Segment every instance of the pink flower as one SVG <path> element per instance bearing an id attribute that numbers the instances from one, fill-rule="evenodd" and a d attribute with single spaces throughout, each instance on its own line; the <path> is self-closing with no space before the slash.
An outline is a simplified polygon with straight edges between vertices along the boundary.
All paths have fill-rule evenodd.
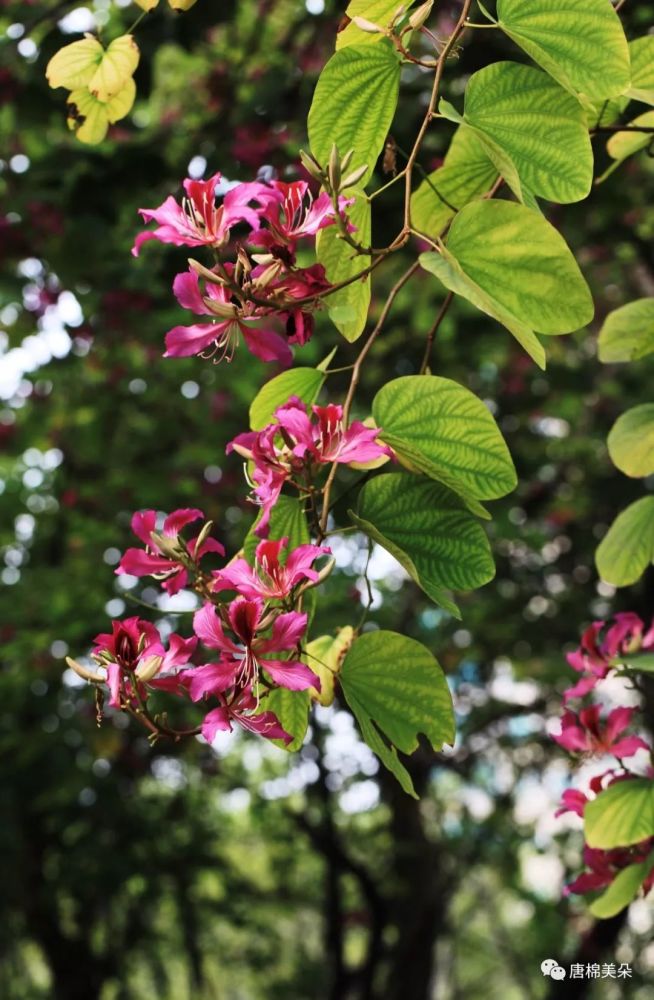
<path id="1" fill-rule="evenodd" d="M 619 665 L 622 657 L 654 648 L 654 622 L 646 634 L 644 624 L 638 616 L 631 612 L 615 614 L 614 623 L 601 638 L 607 624 L 602 621 L 594 622 L 583 635 L 580 647 L 566 657 L 570 666 L 579 673 L 586 675 L 574 686 L 564 691 L 564 701 L 582 697 L 591 692 L 599 681 L 605 678 L 613 667 Z"/>
<path id="2" fill-rule="evenodd" d="M 304 237 L 316 235 L 319 230 L 334 223 L 336 216 L 330 196 L 326 193 L 322 193 L 314 200 L 306 182 L 302 181 L 287 183 L 280 181 L 271 181 L 269 187 L 277 196 L 270 200 L 260 214 L 262 219 L 268 223 L 268 229 L 258 231 L 250 241 L 274 251 L 276 245 L 289 246 L 294 249 L 297 240 Z M 343 210 L 350 204 L 351 200 L 340 198 L 339 208 Z"/>
<path id="3" fill-rule="evenodd" d="M 131 523 L 132 531 L 146 546 L 145 550 L 130 547 L 124 554 L 115 572 L 128 574 L 139 577 L 149 575 L 162 580 L 162 586 L 171 596 L 177 593 L 187 584 L 189 568 L 196 566 L 204 555 L 211 552 L 224 556 L 224 547 L 218 542 L 208 536 L 197 549 L 197 537 L 185 543 L 180 536 L 181 530 L 187 525 L 205 516 L 199 509 L 179 509 L 165 518 L 161 534 L 165 539 L 169 539 L 171 544 L 166 551 L 151 537 L 156 528 L 157 514 L 153 509 L 135 513 Z"/>
<path id="4" fill-rule="evenodd" d="M 106 668 L 110 695 L 109 705 L 120 708 L 124 702 L 132 703 L 137 693 L 145 695 L 145 684 L 169 690 L 179 690 L 178 671 L 187 666 L 197 644 L 196 637 L 186 640 L 175 634 L 170 636 L 168 651 L 164 648 L 159 632 L 151 623 L 135 617 L 119 621 L 112 621 L 112 633 L 99 634 L 94 641 L 93 657 Z"/>
<path id="5" fill-rule="evenodd" d="M 238 692 L 232 702 L 224 702 L 220 707 L 212 709 L 204 718 L 202 726 L 202 734 L 209 743 L 213 742 L 218 732 L 232 730 L 231 722 L 235 722 L 244 729 L 269 739 L 281 739 L 288 744 L 294 738 L 283 729 L 276 715 L 271 711 L 257 712 L 259 705 L 250 688 L 246 687 Z"/>
<path id="6" fill-rule="evenodd" d="M 273 197 L 265 185 L 256 182 L 239 184 L 225 194 L 222 205 L 217 207 L 215 201 L 215 190 L 222 176 L 218 173 L 206 181 L 187 179 L 183 183 L 185 195 L 180 206 L 171 195 L 157 209 L 139 209 L 145 222 L 155 221 L 159 225 L 155 230 L 142 232 L 136 238 L 132 253 L 137 257 L 143 243 L 153 239 L 178 246 L 198 246 L 221 247 L 229 239 L 231 227 L 240 222 L 247 222 L 254 231 L 259 228 L 259 213 L 249 205 L 253 200 L 263 208 Z"/>
<path id="7" fill-rule="evenodd" d="M 276 684 L 291 690 L 300 690 L 319 685 L 319 680 L 307 665 L 296 659 L 278 659 L 275 654 L 296 650 L 307 626 L 307 614 L 294 612 L 279 614 L 273 619 L 271 635 L 265 639 L 261 633 L 268 630 L 269 624 L 264 618 L 264 600 L 239 597 L 227 609 L 227 624 L 234 637 L 227 635 L 222 621 L 212 604 L 207 604 L 194 615 L 194 632 L 207 648 L 219 650 L 223 655 L 219 663 L 197 668 L 189 673 L 187 680 L 192 700 L 198 700 L 208 694 L 219 693 L 231 686 L 250 687 L 258 680 L 260 670 L 265 670 Z"/>
<path id="8" fill-rule="evenodd" d="M 616 875 L 623 869 L 630 865 L 644 861 L 648 856 L 652 847 L 652 838 L 629 848 L 619 848 L 610 850 L 594 849 L 585 844 L 583 855 L 585 864 L 591 870 L 582 873 L 571 883 L 564 890 L 565 895 L 572 894 L 583 894 L 604 888 L 612 883 Z M 654 869 L 643 882 L 643 889 L 646 895 L 654 883 Z"/>
<path id="9" fill-rule="evenodd" d="M 277 541 L 261 541 L 256 548 L 254 568 L 244 559 L 238 559 L 221 570 L 213 573 L 214 581 L 212 588 L 215 592 L 227 589 L 236 590 L 242 596 L 249 598 L 261 598 L 265 600 L 284 600 L 298 584 L 306 580 L 313 582 L 318 581 L 318 572 L 312 568 L 313 562 L 320 556 L 332 552 L 329 548 L 307 544 L 299 546 L 289 553 L 284 564 L 280 559 L 282 552 L 288 548 L 289 539 L 285 537 Z"/>
<path id="10" fill-rule="evenodd" d="M 619 759 L 632 756 L 640 749 L 650 749 L 647 743 L 639 737 L 633 736 L 618 738 L 630 724 L 636 709 L 620 707 L 611 711 L 605 721 L 604 726 L 600 725 L 600 705 L 593 705 L 582 710 L 577 717 L 572 711 L 565 711 L 561 720 L 561 733 L 553 735 L 553 739 L 570 752 L 601 754 L 611 754 Z"/>
<path id="11" fill-rule="evenodd" d="M 276 421 L 260 431 L 242 434 L 229 443 L 227 451 L 235 450 L 254 462 L 253 481 L 255 502 L 262 506 L 262 515 L 256 529 L 258 537 L 267 537 L 270 514 L 286 481 L 305 468 L 321 464 L 361 462 L 365 463 L 385 455 L 392 456 L 390 449 L 378 443 L 379 428 L 367 428 L 357 420 L 344 428 L 342 407 L 332 404 L 325 407 L 313 406 L 313 421 L 307 413 L 305 404 L 298 397 L 292 397 L 274 412 Z"/>
<path id="12" fill-rule="evenodd" d="M 288 343 L 275 331 L 261 327 L 261 317 L 253 303 L 247 303 L 240 310 L 231 300 L 231 293 L 223 286 L 207 282 L 204 297 L 200 290 L 198 274 L 190 270 L 176 276 L 173 286 L 174 293 L 180 305 L 193 311 L 198 315 L 212 316 L 211 322 L 197 323 L 190 326 L 175 326 L 166 335 L 166 357 L 182 357 L 194 355 L 231 361 L 241 336 L 252 354 L 267 362 L 276 361 L 285 366 L 291 365 L 292 355 Z"/>
<path id="13" fill-rule="evenodd" d="M 565 790 L 562 795 L 561 804 L 554 815 L 558 817 L 568 812 L 573 812 L 582 818 L 585 807 L 589 800 L 587 796 L 579 790 L 570 788 Z"/>

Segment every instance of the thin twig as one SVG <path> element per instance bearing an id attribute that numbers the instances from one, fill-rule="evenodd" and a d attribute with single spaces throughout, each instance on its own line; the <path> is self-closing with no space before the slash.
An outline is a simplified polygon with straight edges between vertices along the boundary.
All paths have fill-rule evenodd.
<path id="1" fill-rule="evenodd" d="M 393 286 L 386 300 L 378 321 L 365 343 L 353 367 L 351 379 L 343 407 L 342 423 L 344 427 L 347 427 L 352 402 L 360 379 L 361 367 L 384 325 L 397 295 L 419 268 L 419 261 L 415 261 Z M 323 492 L 323 502 L 320 529 L 321 538 L 325 536 L 328 520 L 330 496 L 334 480 L 338 470 L 338 462 L 333 462 Z"/>
<path id="2" fill-rule="evenodd" d="M 446 297 L 442 305 L 437 317 L 427 335 L 427 340 L 423 358 L 419 373 L 422 375 L 426 374 L 429 366 L 430 358 L 434 340 L 437 332 L 443 320 L 447 313 L 454 298 L 454 294 L 451 290 Z"/>

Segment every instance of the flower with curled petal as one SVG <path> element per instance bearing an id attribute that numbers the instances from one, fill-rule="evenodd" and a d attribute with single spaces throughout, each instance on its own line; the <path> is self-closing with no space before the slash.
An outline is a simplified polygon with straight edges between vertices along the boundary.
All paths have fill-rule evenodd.
<path id="1" fill-rule="evenodd" d="M 189 568 L 197 565 L 202 557 L 210 552 L 224 555 L 224 548 L 218 541 L 210 537 L 203 538 L 198 547 L 198 536 L 188 541 L 182 541 L 180 533 L 185 526 L 205 516 L 200 509 L 180 509 L 167 516 L 164 521 L 162 531 L 158 537 L 156 533 L 157 512 L 150 509 L 133 514 L 131 525 L 133 533 L 144 543 L 145 549 L 130 548 L 124 554 L 115 572 L 139 577 L 149 575 L 162 581 L 162 587 L 171 595 L 178 593 L 188 582 Z"/>
<path id="2" fill-rule="evenodd" d="M 235 590 L 241 595 L 248 598 L 261 598 L 265 600 L 283 600 L 289 596 L 294 588 L 304 581 L 316 582 L 320 574 L 312 567 L 316 559 L 323 555 L 331 553 L 331 548 L 306 544 L 287 552 L 289 541 L 288 537 L 284 537 L 277 541 L 263 540 L 258 544 L 255 553 L 254 567 L 241 557 L 222 569 L 213 573 L 212 591 L 216 592 L 228 589 Z M 282 554 L 287 556 L 282 562 Z"/>

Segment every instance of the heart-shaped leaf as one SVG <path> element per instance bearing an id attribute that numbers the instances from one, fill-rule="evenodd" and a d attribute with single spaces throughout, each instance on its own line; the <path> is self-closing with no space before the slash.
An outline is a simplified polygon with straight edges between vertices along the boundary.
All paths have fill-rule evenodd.
<path id="1" fill-rule="evenodd" d="M 433 237 L 440 236 L 452 218 L 472 199 L 489 191 L 496 179 L 498 172 L 485 151 L 482 142 L 470 128 L 457 128 L 442 165 L 424 180 L 413 194 L 411 200 L 411 214 L 414 225 L 422 232 Z"/>
<path id="2" fill-rule="evenodd" d="M 351 283 L 342 289 L 328 296 L 324 300 L 332 320 L 345 339 L 352 342 L 359 338 L 365 327 L 371 298 L 371 285 L 370 274 Z M 336 226 L 328 226 L 319 231 L 316 242 L 317 259 L 324 267 L 328 280 L 334 285 L 351 278 L 363 271 L 370 264 L 370 256 L 357 254 L 353 248 L 340 238 Z M 347 208 L 348 221 L 357 228 L 353 236 L 360 245 L 369 247 L 371 238 L 371 206 L 366 194 L 360 192 L 347 192 L 348 197 L 354 197 L 355 202 Z"/>
<path id="3" fill-rule="evenodd" d="M 636 582 L 654 559 L 654 496 L 647 496 L 630 505 L 616 518 L 597 550 L 596 555 L 596 565 L 602 579 L 617 587 L 627 586 Z"/>
<path id="4" fill-rule="evenodd" d="M 463 119 L 444 101 L 438 109 L 474 130 L 488 156 L 519 198 L 529 202 L 534 194 L 559 203 L 577 202 L 589 194 L 593 178 L 593 155 L 584 111 L 576 98 L 564 90 L 541 70 L 511 62 L 496 62 L 472 75 L 465 91 L 465 110 Z"/>
<path id="5" fill-rule="evenodd" d="M 647 476 L 654 472 L 654 403 L 647 403 L 632 408 L 620 416 L 614 425 L 608 437 L 608 447 L 611 458 L 616 467 L 629 476 L 638 478 Z"/>
<path id="6" fill-rule="evenodd" d="M 605 320 L 599 335 L 599 358 L 603 363 L 622 362 L 637 360 L 654 352 L 654 296 L 633 301 L 610 313 Z"/>
<path id="7" fill-rule="evenodd" d="M 508 328 L 542 368 L 545 364 L 544 351 L 534 332 L 551 335 L 571 332 L 591 321 L 594 313 L 592 296 L 569 248 L 557 230 L 537 212 L 512 202 L 483 200 L 469 204 L 453 219 L 445 247 L 440 251 L 421 254 L 420 261 L 425 269 L 436 275 L 447 288 L 463 296 Z"/>
<path id="8" fill-rule="evenodd" d="M 591 100 L 603 100 L 623 93 L 630 84 L 630 65 L 628 44 L 619 18 L 609 0 L 502 0 L 498 0 L 497 11 L 499 27 L 567 90 L 584 95 Z"/>
<path id="9" fill-rule="evenodd" d="M 649 874 L 654 864 L 654 852 L 642 862 L 630 865 L 620 871 L 606 890 L 590 904 L 590 911 L 592 915 L 600 919 L 607 919 L 614 916 L 631 903 L 636 897 L 644 881 Z"/>
<path id="10" fill-rule="evenodd" d="M 374 631 L 362 635 L 354 641 L 345 658 L 339 678 L 345 698 L 360 726 L 365 741 L 396 776 L 404 789 L 415 797 L 415 791 L 409 775 L 397 757 L 397 750 L 410 755 L 417 747 L 419 734 L 425 734 L 434 749 L 439 750 L 445 744 L 452 744 L 455 737 L 454 716 L 450 692 L 444 675 L 438 663 L 428 649 L 413 639 L 388 631 Z"/>
<path id="11" fill-rule="evenodd" d="M 654 782 L 643 777 L 616 782 L 603 791 L 584 808 L 584 828 L 586 841 L 590 847 L 606 850 L 636 844 L 654 835 Z"/>
<path id="12" fill-rule="evenodd" d="M 378 392 L 373 402 L 373 414 L 376 425 L 382 428 L 379 437 L 392 447 L 402 464 L 444 484 L 464 498 L 470 507 L 470 501 L 494 499 L 505 495 L 515 488 L 517 480 L 511 456 L 497 424 L 486 406 L 470 391 L 452 380 L 434 376 L 405 376 L 390 381 Z M 472 509 L 479 513 L 479 504 L 472 504 Z"/>
<path id="13" fill-rule="evenodd" d="M 466 591 L 481 587 L 494 577 L 495 569 L 487 537 L 481 525 L 455 493 L 438 483 L 409 475 L 384 473 L 365 484 L 359 495 L 356 514 L 349 513 L 353 520 L 366 534 L 389 551 L 433 600 L 452 611 L 452 602 L 443 591 L 456 590 Z"/>
<path id="14" fill-rule="evenodd" d="M 343 155 L 353 148 L 354 154 L 348 169 L 352 171 L 367 164 L 367 170 L 360 183 L 363 188 L 372 174 L 378 157 L 384 145 L 395 111 L 399 91 L 400 63 L 395 49 L 386 38 L 375 45 L 353 45 L 339 50 L 328 62 L 319 77 L 308 118 L 308 131 L 312 153 L 321 164 L 326 164 L 334 143 Z"/>

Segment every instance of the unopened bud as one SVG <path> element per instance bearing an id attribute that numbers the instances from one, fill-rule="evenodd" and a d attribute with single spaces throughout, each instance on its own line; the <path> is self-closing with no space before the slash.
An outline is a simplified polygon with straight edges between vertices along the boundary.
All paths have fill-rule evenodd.
<path id="1" fill-rule="evenodd" d="M 161 668 L 163 661 L 163 656 L 152 655 L 139 663 L 135 671 L 136 676 L 141 682 L 146 682 L 154 678 Z"/>
<path id="2" fill-rule="evenodd" d="M 341 158 L 341 170 L 346 172 L 351 162 L 352 158 L 354 154 L 354 148 L 348 150 L 346 154 Z"/>
<path id="3" fill-rule="evenodd" d="M 333 143 L 330 155 L 328 167 L 328 174 L 331 187 L 333 192 L 337 192 L 340 190 L 341 174 L 340 158 L 337 146 Z"/>
<path id="4" fill-rule="evenodd" d="M 78 676 L 87 681 L 93 683 L 104 683 L 106 679 L 106 674 L 100 674 L 93 671 L 69 657 L 66 657 L 66 662 L 69 668 L 73 670 Z"/>
<path id="5" fill-rule="evenodd" d="M 365 18 L 358 16 L 354 16 L 351 20 L 359 29 L 367 33 L 384 33 L 384 28 L 381 26 Z"/>
<path id="6" fill-rule="evenodd" d="M 300 158 L 303 165 L 307 171 L 314 180 L 321 184 L 324 182 L 324 173 L 320 164 L 310 153 L 300 150 Z"/>
<path id="7" fill-rule="evenodd" d="M 200 262 L 192 258 L 188 258 L 188 263 L 191 270 L 208 282 L 222 286 L 224 286 L 225 282 L 223 278 L 214 271 L 209 269 Z"/>
<path id="8" fill-rule="evenodd" d="M 341 190 L 345 190 L 356 185 L 362 178 L 368 170 L 368 165 L 364 164 L 347 175 L 341 182 Z"/>
<path id="9" fill-rule="evenodd" d="M 411 14 L 409 18 L 409 24 L 412 29 L 417 30 L 423 27 L 431 13 L 433 6 L 434 0 L 427 0 Z"/>
<path id="10" fill-rule="evenodd" d="M 209 519 L 203 526 L 195 542 L 195 553 L 198 554 L 211 531 L 214 523 Z"/>
<path id="11" fill-rule="evenodd" d="M 237 314 L 237 308 L 235 304 L 231 303 L 223 303 L 207 296 L 202 299 L 204 304 L 207 308 L 210 314 L 214 315 L 222 319 L 234 319 Z"/>

